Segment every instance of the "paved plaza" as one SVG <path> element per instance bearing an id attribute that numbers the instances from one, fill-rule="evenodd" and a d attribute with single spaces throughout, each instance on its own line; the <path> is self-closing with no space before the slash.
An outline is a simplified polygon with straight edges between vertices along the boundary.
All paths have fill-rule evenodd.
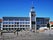
<path id="1" fill-rule="evenodd" d="M 23 32 L 19 32 L 17 36 L 16 32 L 15 34 L 13 33 L 3 33 L 2 37 L 0 34 L 0 40 L 53 40 L 53 34 L 48 34 L 50 33 L 46 34 L 48 33 L 37 33 L 26 31 L 21 31 Z"/>

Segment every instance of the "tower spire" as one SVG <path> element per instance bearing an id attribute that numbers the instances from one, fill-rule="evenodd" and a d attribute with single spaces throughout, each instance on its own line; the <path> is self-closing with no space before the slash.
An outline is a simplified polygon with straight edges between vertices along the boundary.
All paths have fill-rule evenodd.
<path id="1" fill-rule="evenodd" d="M 34 2 L 32 0 L 32 7 L 34 7 Z"/>
<path id="2" fill-rule="evenodd" d="M 34 11 L 34 2 L 32 1 L 31 11 Z"/>

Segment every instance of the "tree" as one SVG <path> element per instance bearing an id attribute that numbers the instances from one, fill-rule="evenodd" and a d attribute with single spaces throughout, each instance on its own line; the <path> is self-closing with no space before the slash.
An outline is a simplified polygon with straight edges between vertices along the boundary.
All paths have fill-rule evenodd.
<path id="1" fill-rule="evenodd" d="M 53 27 L 53 25 L 50 26 Z"/>
<path id="2" fill-rule="evenodd" d="M 50 30 L 50 24 L 48 22 L 47 26 Z"/>

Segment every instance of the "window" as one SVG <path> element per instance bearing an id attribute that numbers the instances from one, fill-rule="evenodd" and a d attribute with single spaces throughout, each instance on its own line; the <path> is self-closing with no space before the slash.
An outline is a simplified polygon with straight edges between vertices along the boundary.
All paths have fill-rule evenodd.
<path id="1" fill-rule="evenodd" d="M 24 25 L 24 22 L 23 23 Z"/>
<path id="2" fill-rule="evenodd" d="M 3 25 L 3 27 L 6 27 L 6 25 Z"/>
<path id="3" fill-rule="evenodd" d="M 8 22 L 3 22 L 3 24 L 8 24 Z"/>
<path id="4" fill-rule="evenodd" d="M 15 26 L 16 28 L 16 25 Z"/>
<path id="5" fill-rule="evenodd" d="M 10 29 L 13 30 L 13 28 Z"/>
<path id="6" fill-rule="evenodd" d="M 23 26 L 24 28 L 24 25 Z"/>
<path id="7" fill-rule="evenodd" d="M 22 25 L 19 26 L 22 27 Z"/>
<path id="8" fill-rule="evenodd" d="M 24 24 L 29 24 L 31 22 L 24 22 Z"/>
<path id="9" fill-rule="evenodd" d="M 8 27 L 8 25 L 5 26 Z"/>
<path id="10" fill-rule="evenodd" d="M 20 24 L 24 24 L 24 22 L 20 22 Z"/>
<path id="11" fill-rule="evenodd" d="M 17 24 L 16 21 L 15 24 Z"/>
<path id="12" fill-rule="evenodd" d="M 27 23 L 30 24 L 30 22 Z"/>
<path id="13" fill-rule="evenodd" d="M 6 30 L 6 28 L 3 28 L 3 30 Z"/>
<path id="14" fill-rule="evenodd" d="M 27 26 L 30 27 L 30 25 Z"/>
<path id="15" fill-rule="evenodd" d="M 12 22 L 9 22 L 9 24 L 12 24 Z"/>
<path id="16" fill-rule="evenodd" d="M 27 22 L 24 24 L 29 24 Z"/>
<path id="17" fill-rule="evenodd" d="M 14 26 L 13 24 L 12 27 Z"/>
<path id="18" fill-rule="evenodd" d="M 27 28 L 27 25 L 26 26 Z"/>
<path id="19" fill-rule="evenodd" d="M 11 27 L 11 25 L 8 26 Z"/>
<path id="20" fill-rule="evenodd" d="M 16 28 L 15 29 L 16 31 Z"/>
<path id="21" fill-rule="evenodd" d="M 35 24 L 35 21 L 32 21 L 32 24 Z"/>
<path id="22" fill-rule="evenodd" d="M 19 25 L 16 26 L 19 27 Z"/>
<path id="23" fill-rule="evenodd" d="M 19 22 L 16 23 L 19 24 Z"/>
<path id="24" fill-rule="evenodd" d="M 31 21 L 28 19 L 24 20 L 27 21 Z"/>
<path id="25" fill-rule="evenodd" d="M 20 24 L 23 24 L 23 22 L 20 22 Z"/>
<path id="26" fill-rule="evenodd" d="M 3 28 L 3 30 L 7 30 L 7 28 Z"/>

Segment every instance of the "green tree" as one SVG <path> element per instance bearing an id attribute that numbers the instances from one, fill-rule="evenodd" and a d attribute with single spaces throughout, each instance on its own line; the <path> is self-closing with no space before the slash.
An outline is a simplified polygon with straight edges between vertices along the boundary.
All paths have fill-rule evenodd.
<path id="1" fill-rule="evenodd" d="M 48 22 L 47 26 L 50 30 L 50 24 Z"/>
<path id="2" fill-rule="evenodd" d="M 50 26 L 53 27 L 53 25 Z"/>

